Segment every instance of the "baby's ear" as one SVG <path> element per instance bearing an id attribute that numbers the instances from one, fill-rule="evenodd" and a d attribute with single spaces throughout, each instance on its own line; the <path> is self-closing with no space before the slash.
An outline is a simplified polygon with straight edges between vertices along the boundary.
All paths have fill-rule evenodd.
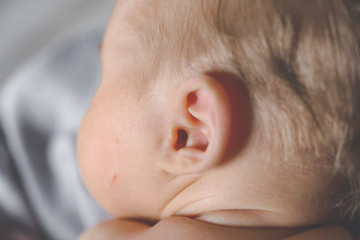
<path id="1" fill-rule="evenodd" d="M 244 86 L 237 84 L 234 80 L 225 75 L 217 74 L 212 75 L 210 74 L 187 79 L 178 86 L 173 94 L 171 109 L 168 114 L 171 122 L 169 131 L 170 137 L 168 148 L 170 154 L 165 158 L 159 161 L 160 167 L 167 172 L 178 175 L 183 174 L 192 174 L 201 173 L 220 164 L 228 152 L 232 142 L 237 141 L 240 133 L 238 124 L 242 124 L 239 118 L 241 110 L 238 106 L 243 109 L 245 105 L 241 103 L 232 103 L 232 101 L 242 101 L 243 98 L 235 95 L 244 93 L 244 90 L 237 91 L 233 90 L 235 85 L 244 88 Z"/>

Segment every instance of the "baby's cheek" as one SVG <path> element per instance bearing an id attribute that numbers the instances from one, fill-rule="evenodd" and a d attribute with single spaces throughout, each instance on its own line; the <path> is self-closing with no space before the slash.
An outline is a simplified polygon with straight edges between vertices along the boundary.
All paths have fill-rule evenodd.
<path id="1" fill-rule="evenodd" d="M 109 159 L 107 155 L 110 151 L 108 149 L 109 144 L 107 138 L 108 133 L 107 129 L 103 127 L 101 116 L 94 111 L 89 111 L 84 118 L 79 130 L 78 143 L 78 154 L 80 170 L 85 184 L 90 192 L 97 201 L 103 202 L 102 196 L 104 196 L 104 191 L 109 183 Z"/>

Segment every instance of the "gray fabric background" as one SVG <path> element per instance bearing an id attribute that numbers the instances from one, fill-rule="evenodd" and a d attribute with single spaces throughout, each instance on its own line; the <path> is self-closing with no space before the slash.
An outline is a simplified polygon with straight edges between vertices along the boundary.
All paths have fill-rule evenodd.
<path id="1" fill-rule="evenodd" d="M 50 44 L 66 36 L 86 31 L 88 28 L 101 27 L 105 27 L 114 0 L 32 0 L 28 1 L 18 0 L 0 0 L 0 86 L 22 65 L 33 56 L 40 52 Z"/>
<path id="2" fill-rule="evenodd" d="M 100 66 L 98 48 L 114 0 L 34 0 L 30 1 L 8 0 L 0 0 L 0 171 L 0 239 L 21 240 L 69 240 L 76 239 L 81 232 L 100 221 L 109 217 L 107 213 L 97 205 L 87 191 L 81 180 L 76 158 L 76 140 L 77 130 L 82 117 L 100 80 Z"/>

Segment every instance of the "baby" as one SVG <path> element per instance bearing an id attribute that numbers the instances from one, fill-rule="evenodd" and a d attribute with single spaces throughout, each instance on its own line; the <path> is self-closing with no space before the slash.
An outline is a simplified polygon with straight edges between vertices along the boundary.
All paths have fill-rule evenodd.
<path id="1" fill-rule="evenodd" d="M 352 239 L 343 226 L 352 231 L 357 229 L 360 206 L 359 182 L 360 118 L 360 88 L 359 3 L 355 0 L 331 1 L 307 1 L 203 0 L 129 0 L 116 2 L 101 49 L 102 67 L 102 81 L 80 128 L 78 140 L 79 163 L 84 181 L 95 199 L 117 219 L 102 223 L 82 235 L 83 239 Z"/>

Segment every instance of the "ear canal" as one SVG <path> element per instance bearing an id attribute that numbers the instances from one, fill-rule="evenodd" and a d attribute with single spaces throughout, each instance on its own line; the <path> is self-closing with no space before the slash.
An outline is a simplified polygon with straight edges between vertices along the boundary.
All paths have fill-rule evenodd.
<path id="1" fill-rule="evenodd" d="M 176 139 L 174 146 L 175 151 L 176 150 L 180 150 L 182 148 L 186 147 L 188 139 L 188 133 L 183 129 L 178 129 L 176 132 L 175 140 Z"/>
<path id="2" fill-rule="evenodd" d="M 208 140 L 204 133 L 200 131 L 193 130 L 188 133 L 186 130 L 182 129 L 178 129 L 176 132 L 175 138 L 176 140 L 174 144 L 174 149 L 177 151 L 183 148 L 192 148 L 197 149 L 201 151 L 206 151 L 206 150 L 208 146 Z"/>

